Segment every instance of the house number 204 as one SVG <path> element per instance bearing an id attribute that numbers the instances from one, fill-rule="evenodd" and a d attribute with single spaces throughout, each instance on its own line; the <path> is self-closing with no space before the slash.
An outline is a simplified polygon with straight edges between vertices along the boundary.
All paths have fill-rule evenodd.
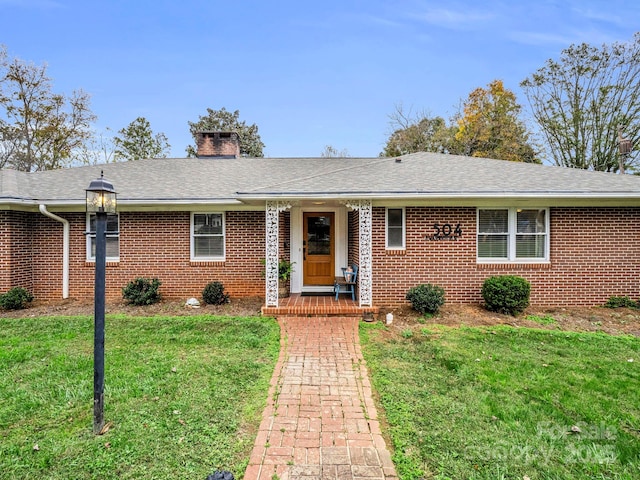
<path id="1" fill-rule="evenodd" d="M 448 223 L 443 224 L 435 223 L 433 226 L 434 232 L 432 235 L 428 235 L 427 239 L 432 241 L 447 240 L 456 241 L 462 234 L 462 230 L 460 224 L 453 225 Z"/>

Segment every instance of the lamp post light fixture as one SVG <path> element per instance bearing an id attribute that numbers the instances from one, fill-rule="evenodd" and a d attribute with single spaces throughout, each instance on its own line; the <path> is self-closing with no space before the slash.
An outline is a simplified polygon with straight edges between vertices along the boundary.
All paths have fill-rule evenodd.
<path id="1" fill-rule="evenodd" d="M 88 214 L 95 214 L 96 218 L 95 245 L 95 279 L 94 302 L 94 408 L 93 433 L 97 435 L 101 433 L 104 425 L 104 352 L 105 328 L 106 242 L 107 214 L 116 214 L 116 193 L 112 184 L 106 180 L 101 172 L 100 178 L 92 181 L 86 191 L 86 210 Z"/>

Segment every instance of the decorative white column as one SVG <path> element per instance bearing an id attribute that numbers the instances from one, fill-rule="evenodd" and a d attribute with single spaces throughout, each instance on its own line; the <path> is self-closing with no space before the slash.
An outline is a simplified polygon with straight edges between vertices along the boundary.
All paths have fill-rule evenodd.
<path id="1" fill-rule="evenodd" d="M 359 200 L 352 200 L 345 202 L 345 205 L 359 212 L 359 259 L 358 280 L 359 306 L 372 306 L 372 200 L 364 199 Z"/>
<path id="2" fill-rule="evenodd" d="M 279 267 L 279 213 L 291 208 L 291 204 L 286 202 L 274 201 L 266 201 L 266 249 L 265 266 L 266 294 L 265 298 L 266 306 L 278 307 Z"/>

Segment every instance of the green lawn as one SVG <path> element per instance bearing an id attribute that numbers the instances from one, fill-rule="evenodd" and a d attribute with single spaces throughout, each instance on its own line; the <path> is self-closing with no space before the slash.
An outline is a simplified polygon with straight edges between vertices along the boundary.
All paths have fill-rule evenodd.
<path id="1" fill-rule="evenodd" d="M 361 333 L 364 355 L 385 412 L 394 449 L 394 461 L 402 479 L 561 479 L 640 479 L 640 338 L 504 327 L 471 328 L 417 327 L 398 332 L 379 325 L 361 324 Z"/>
<path id="2" fill-rule="evenodd" d="M 229 470 L 239 479 L 244 473 L 267 396 L 268 386 L 279 351 L 279 329 L 274 319 L 221 317 L 133 318 L 108 316 L 106 329 L 105 422 L 113 422 L 110 430 L 100 437 L 92 434 L 93 396 L 93 319 L 87 317 L 0 319 L 0 479 L 127 479 L 204 478 L 218 468 Z"/>

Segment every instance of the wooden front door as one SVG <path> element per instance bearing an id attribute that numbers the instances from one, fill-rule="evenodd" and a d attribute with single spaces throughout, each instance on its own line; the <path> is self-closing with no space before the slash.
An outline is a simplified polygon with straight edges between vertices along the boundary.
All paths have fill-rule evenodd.
<path id="1" fill-rule="evenodd" d="M 303 215 L 303 278 L 304 285 L 333 285 L 335 268 L 334 259 L 335 246 L 334 237 L 335 224 L 333 212 L 305 212 Z"/>

